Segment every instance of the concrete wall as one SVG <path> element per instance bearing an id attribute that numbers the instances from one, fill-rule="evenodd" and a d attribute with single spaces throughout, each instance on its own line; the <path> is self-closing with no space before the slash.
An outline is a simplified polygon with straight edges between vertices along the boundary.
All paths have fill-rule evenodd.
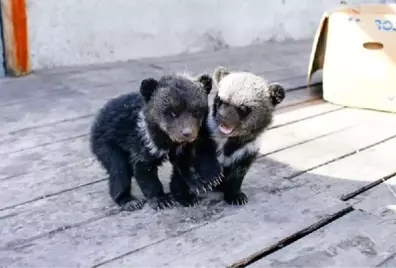
<path id="1" fill-rule="evenodd" d="M 313 37 L 322 13 L 338 4 L 340 0 L 83 0 L 27 0 L 32 67 L 36 69 L 57 66 L 108 62 L 146 57 L 159 56 L 204 50 L 216 49 L 228 46 L 244 46 L 271 40 L 304 39 Z M 347 2 L 364 2 L 360 0 Z"/>

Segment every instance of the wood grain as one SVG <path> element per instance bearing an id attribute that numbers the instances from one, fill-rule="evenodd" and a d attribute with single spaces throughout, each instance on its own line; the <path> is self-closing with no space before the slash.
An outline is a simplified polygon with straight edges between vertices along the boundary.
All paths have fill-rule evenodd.
<path id="1" fill-rule="evenodd" d="M 356 210 L 315 232 L 288 246 L 248 266 L 249 268 L 270 267 L 317 267 L 318 265 L 322 267 L 374 267 L 384 262 L 390 256 L 396 252 L 395 244 L 396 236 L 396 226 L 393 222 L 387 221 L 383 221 L 379 218 L 363 211 Z"/>

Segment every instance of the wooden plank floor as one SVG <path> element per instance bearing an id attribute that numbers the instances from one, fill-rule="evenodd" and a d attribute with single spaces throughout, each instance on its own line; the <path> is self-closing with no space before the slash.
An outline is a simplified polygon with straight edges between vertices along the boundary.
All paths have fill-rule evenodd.
<path id="1" fill-rule="evenodd" d="M 0 267 L 265 267 L 331 267 L 391 267 L 395 265 L 396 247 L 396 167 L 394 153 L 396 146 L 396 114 L 347 108 L 324 102 L 320 97 L 319 87 L 304 88 L 311 40 L 297 42 L 277 43 L 193 54 L 82 67 L 44 70 L 23 78 L 0 80 Z M 284 84 L 288 89 L 286 99 L 276 111 L 274 122 L 264 135 L 260 151 L 261 155 L 248 174 L 243 189 L 249 197 L 249 204 L 243 207 L 226 206 L 218 193 L 208 193 L 197 208 L 185 208 L 178 206 L 169 210 L 154 212 L 146 205 L 143 210 L 132 213 L 119 211 L 109 198 L 105 174 L 88 149 L 88 133 L 93 116 L 106 100 L 121 93 L 137 90 L 140 79 L 176 71 L 211 72 L 218 64 L 233 70 L 249 70 Z M 160 169 L 160 178 L 168 190 L 169 164 Z M 134 194 L 141 195 L 134 183 Z"/>

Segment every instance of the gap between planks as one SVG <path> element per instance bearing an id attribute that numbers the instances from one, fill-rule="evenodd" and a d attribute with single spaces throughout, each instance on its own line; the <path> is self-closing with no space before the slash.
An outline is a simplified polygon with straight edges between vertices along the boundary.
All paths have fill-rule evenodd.
<path id="1" fill-rule="evenodd" d="M 346 194 L 342 195 L 340 199 L 343 201 L 347 201 L 369 190 L 383 183 L 386 184 L 388 180 L 394 178 L 395 175 L 396 177 L 396 171 L 379 179 L 374 181 L 371 183 L 358 189 L 355 191 L 348 194 Z"/>
<path id="2" fill-rule="evenodd" d="M 348 214 L 354 210 L 352 206 L 349 206 L 329 216 L 325 217 L 321 220 L 283 239 L 278 242 L 263 249 L 251 255 L 246 258 L 228 266 L 228 268 L 238 268 L 245 267 L 259 260 L 264 257 L 269 255 L 287 246 L 317 230 Z"/>
<path id="3" fill-rule="evenodd" d="M 375 187 L 368 190 L 348 200 L 347 203 L 355 207 L 379 218 L 384 221 L 391 221 L 396 219 L 396 198 L 395 194 L 396 190 L 396 174 L 392 177 Z"/>

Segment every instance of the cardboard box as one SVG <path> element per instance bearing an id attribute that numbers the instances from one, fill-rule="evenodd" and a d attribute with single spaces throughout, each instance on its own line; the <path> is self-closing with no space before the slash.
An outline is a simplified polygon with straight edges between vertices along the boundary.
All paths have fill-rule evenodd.
<path id="1" fill-rule="evenodd" d="M 326 101 L 345 106 L 378 110 L 392 112 L 396 112 L 396 4 L 363 4 L 350 6 L 343 5 L 329 12 L 324 13 L 315 37 L 308 70 L 308 82 L 310 81 L 313 73 L 318 70 L 323 69 L 323 97 Z"/>

